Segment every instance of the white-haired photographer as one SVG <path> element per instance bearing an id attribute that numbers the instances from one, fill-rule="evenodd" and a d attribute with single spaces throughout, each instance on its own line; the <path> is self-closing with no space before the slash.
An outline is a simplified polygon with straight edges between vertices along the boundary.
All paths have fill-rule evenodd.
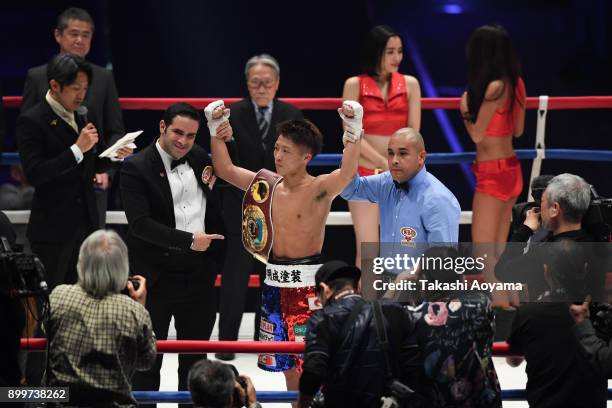
<path id="1" fill-rule="evenodd" d="M 144 307 L 146 299 L 146 280 L 140 276 L 134 276 L 137 286 L 128 281 L 129 268 L 127 246 L 115 231 L 98 230 L 89 235 L 81 245 L 77 264 L 78 282 L 73 285 L 61 285 L 55 288 L 50 296 L 50 317 L 46 327 L 49 344 L 49 361 L 47 371 L 47 385 L 69 387 L 71 404 L 82 405 L 112 403 L 117 403 L 136 406 L 132 394 L 131 378 L 135 371 L 148 369 L 154 364 L 156 353 L 156 341 L 149 314 Z M 120 292 L 127 288 L 129 297 Z"/>
<path id="2" fill-rule="evenodd" d="M 533 301 L 550 288 L 544 277 L 543 265 L 546 263 L 547 255 L 546 247 L 551 243 L 566 240 L 584 243 L 583 248 L 589 251 L 589 274 L 587 278 L 587 292 L 593 300 L 600 301 L 605 300 L 605 271 L 593 250 L 598 246 L 585 244 L 595 242 L 596 238 L 582 227 L 582 221 L 591 203 L 591 186 L 583 179 L 575 174 L 563 173 L 551 179 L 543 193 L 540 207 L 535 207 L 527 211 L 525 220 L 512 236 L 495 268 L 495 275 L 502 282 L 527 283 L 529 288 L 529 299 Z M 548 230 L 550 234 L 538 244 L 530 241 L 535 231 L 541 228 Z"/>

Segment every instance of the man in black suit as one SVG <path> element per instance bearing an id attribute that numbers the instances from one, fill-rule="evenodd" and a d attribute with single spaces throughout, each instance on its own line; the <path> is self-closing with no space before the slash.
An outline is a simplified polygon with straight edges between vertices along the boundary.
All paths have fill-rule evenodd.
<path id="1" fill-rule="evenodd" d="M 95 153 L 98 135 L 95 115 L 88 115 L 89 122 L 75 112 L 82 105 L 92 74 L 90 65 L 83 58 L 69 54 L 59 54 L 47 65 L 47 75 L 50 88 L 44 99 L 35 106 L 20 115 L 17 120 L 16 135 L 19 154 L 27 180 L 35 187 L 27 233 L 33 252 L 37 254 L 45 266 L 48 284 L 51 290 L 58 284 L 76 282 L 76 264 L 79 247 L 84 238 L 99 226 L 94 191 L 94 175 L 108 165 L 108 160 L 99 159 Z"/>
<path id="2" fill-rule="evenodd" d="M 97 120 L 97 127 L 100 137 L 109 146 L 125 134 L 121 110 L 118 99 L 118 94 L 112 72 L 100 66 L 90 63 L 93 74 L 86 97 L 83 103 L 88 109 L 88 115 L 94 116 Z M 69 53 L 85 58 L 89 52 L 94 29 L 94 22 L 88 12 L 79 8 L 68 8 L 58 16 L 57 26 L 54 32 L 54 37 L 60 48 L 59 53 Z M 44 98 L 49 86 L 46 76 L 47 64 L 32 68 L 28 71 L 24 87 L 21 112 L 26 112 Z M 95 174 L 99 193 L 97 194 L 100 227 L 104 227 L 107 204 L 107 195 L 106 191 L 109 186 L 109 172 Z M 109 169 L 112 175 L 114 169 Z"/>
<path id="3" fill-rule="evenodd" d="M 127 239 L 133 272 L 146 277 L 148 285 L 147 307 L 157 339 L 166 339 L 171 319 L 174 315 L 177 339 L 209 340 L 216 317 L 216 303 L 214 285 L 217 272 L 216 262 L 222 255 L 221 243 L 223 228 L 218 200 L 210 188 L 213 182 L 211 161 L 206 151 L 194 142 L 200 123 L 199 113 L 190 105 L 178 103 L 169 107 L 164 113 L 159 125 L 160 135 L 156 142 L 122 164 L 120 183 L 122 200 L 129 224 Z M 159 388 L 162 355 L 159 355 L 154 367 L 146 372 L 137 373 L 134 379 L 134 389 L 155 390 Z M 179 390 L 187 390 L 187 375 L 192 365 L 203 356 L 183 354 L 179 356 Z"/>
<path id="4" fill-rule="evenodd" d="M 250 58 L 245 67 L 246 80 L 249 93 L 248 97 L 230 106 L 231 115 L 229 120 L 234 132 L 234 140 L 227 144 L 234 164 L 255 172 L 263 168 L 275 170 L 273 152 L 276 139 L 276 125 L 283 121 L 303 118 L 301 111 L 293 106 L 275 98 L 280 79 L 280 70 L 277 62 L 271 55 L 263 54 Z M 236 340 L 246 300 L 249 276 L 255 272 L 264 277 L 265 267 L 244 249 L 241 238 L 242 202 L 244 192 L 230 185 L 223 185 L 223 212 L 227 233 L 228 256 L 224 264 L 220 303 L 219 340 Z M 217 353 L 215 357 L 226 360 L 234 359 L 233 353 Z M 255 340 L 258 340 L 259 324 L 256 318 Z M 255 299 L 260 302 L 260 294 L 256 293 Z M 255 304 L 255 310 L 259 312 L 259 304 Z"/>

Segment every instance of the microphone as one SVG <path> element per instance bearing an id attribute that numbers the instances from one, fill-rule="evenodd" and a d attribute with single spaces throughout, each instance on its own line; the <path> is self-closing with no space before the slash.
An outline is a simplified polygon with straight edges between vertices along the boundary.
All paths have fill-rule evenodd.
<path id="1" fill-rule="evenodd" d="M 84 123 L 86 125 L 88 121 L 87 115 L 88 113 L 88 109 L 86 106 L 82 105 L 80 105 L 78 109 L 77 108 L 76 113 L 80 116 Z"/>
<path id="2" fill-rule="evenodd" d="M 88 118 L 87 116 L 88 112 L 88 108 L 84 105 L 80 105 L 78 109 L 77 107 L 76 113 L 80 116 L 83 121 L 85 126 L 86 126 L 88 122 Z M 94 154 L 97 153 L 97 145 L 94 145 L 91 150 Z"/>

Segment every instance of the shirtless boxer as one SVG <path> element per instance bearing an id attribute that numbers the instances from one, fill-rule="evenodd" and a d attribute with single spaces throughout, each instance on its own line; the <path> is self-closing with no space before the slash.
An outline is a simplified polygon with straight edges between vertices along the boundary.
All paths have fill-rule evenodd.
<path id="1" fill-rule="evenodd" d="M 274 149 L 274 156 L 277 173 L 283 179 L 277 184 L 272 197 L 272 220 L 274 236 L 270 258 L 267 263 L 265 280 L 262 286 L 262 299 L 260 341 L 294 341 L 303 339 L 308 318 L 316 304 L 314 276 L 321 263 L 320 256 L 324 240 L 326 219 L 330 212 L 332 200 L 349 184 L 357 170 L 362 130 L 363 108 L 358 102 L 346 101 L 338 111 L 345 124 L 343 157 L 341 167 L 328 174 L 313 176 L 308 173 L 306 168 L 311 159 L 322 150 L 322 135 L 314 124 L 306 120 L 285 121 L 278 126 L 278 137 Z M 228 120 L 229 110 L 224 107 L 223 101 L 216 101 L 204 109 L 211 135 L 211 150 L 215 174 L 238 188 L 246 191 L 257 174 L 233 164 L 224 143 L 232 137 L 232 130 Z M 260 355 L 257 366 L 268 371 L 284 371 L 288 390 L 298 390 L 300 360 L 297 356 L 283 355 Z"/>

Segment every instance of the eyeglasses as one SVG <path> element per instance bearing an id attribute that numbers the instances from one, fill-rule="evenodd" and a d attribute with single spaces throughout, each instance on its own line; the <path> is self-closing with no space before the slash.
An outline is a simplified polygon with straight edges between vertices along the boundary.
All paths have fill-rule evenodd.
<path id="1" fill-rule="evenodd" d="M 262 80 L 252 79 L 247 81 L 247 83 L 248 87 L 254 89 L 259 89 L 262 85 L 265 89 L 269 89 L 274 86 L 276 81 L 270 79 L 266 80 Z"/>

